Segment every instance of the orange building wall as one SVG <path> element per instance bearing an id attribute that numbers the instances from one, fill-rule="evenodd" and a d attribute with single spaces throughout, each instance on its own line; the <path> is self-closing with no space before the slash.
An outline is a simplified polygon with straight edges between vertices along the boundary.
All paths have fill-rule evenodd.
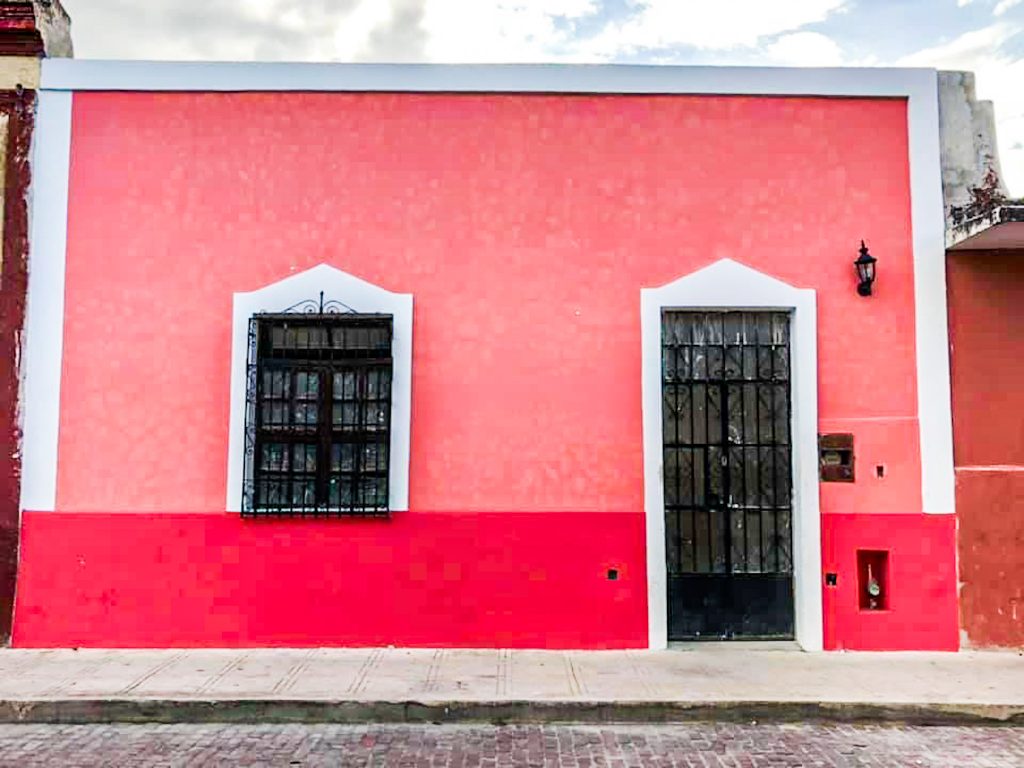
<path id="1" fill-rule="evenodd" d="M 977 646 L 1024 646 L 1024 255 L 1020 252 L 971 252 L 950 253 L 947 259 L 949 301 L 957 507 L 959 520 L 959 563 L 961 624 L 968 643 Z"/>

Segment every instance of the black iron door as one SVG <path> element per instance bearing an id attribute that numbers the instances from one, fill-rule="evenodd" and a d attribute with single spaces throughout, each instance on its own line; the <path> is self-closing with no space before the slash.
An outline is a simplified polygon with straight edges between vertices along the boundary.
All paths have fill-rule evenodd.
<path id="1" fill-rule="evenodd" d="M 791 533 L 792 498 L 790 424 L 791 403 L 788 313 L 767 311 L 665 311 L 662 318 L 664 488 L 668 585 L 668 638 L 672 639 L 792 638 L 794 630 Z"/>

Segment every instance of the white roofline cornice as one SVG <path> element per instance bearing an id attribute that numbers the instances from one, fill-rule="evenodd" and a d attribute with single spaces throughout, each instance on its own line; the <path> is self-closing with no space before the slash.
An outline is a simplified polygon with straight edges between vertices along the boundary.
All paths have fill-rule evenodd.
<path id="1" fill-rule="evenodd" d="M 395 64 L 111 61 L 72 59 L 47 59 L 42 62 L 41 89 L 63 91 L 188 91 L 203 92 L 296 91 L 335 92 L 476 92 L 789 95 L 853 97 L 907 97 L 924 83 L 934 88 L 935 70 L 901 68 L 789 68 L 558 64 Z"/>

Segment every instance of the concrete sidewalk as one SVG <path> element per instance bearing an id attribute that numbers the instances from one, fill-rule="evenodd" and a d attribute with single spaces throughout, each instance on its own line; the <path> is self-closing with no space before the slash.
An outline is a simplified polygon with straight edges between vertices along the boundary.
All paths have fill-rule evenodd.
<path id="1" fill-rule="evenodd" d="M 245 721 L 252 722 L 479 721 L 654 721 L 708 719 L 737 720 L 891 720 L 944 723 L 975 722 L 1024 723 L 1024 656 L 1016 652 L 908 653 L 803 653 L 786 644 L 685 644 L 667 651 L 549 651 L 382 649 L 113 650 L 0 650 L 0 722 L 92 722 L 114 720 L 133 722 Z"/>

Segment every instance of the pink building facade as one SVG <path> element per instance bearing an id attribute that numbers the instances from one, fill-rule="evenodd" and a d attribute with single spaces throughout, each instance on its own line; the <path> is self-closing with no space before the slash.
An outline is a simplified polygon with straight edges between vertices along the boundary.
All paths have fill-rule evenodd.
<path id="1" fill-rule="evenodd" d="M 754 70 L 621 67 L 421 67 L 65 62 L 44 63 L 35 165 L 25 370 L 21 551 L 12 643 L 20 647 L 299 646 L 352 645 L 656 649 L 675 639 L 792 637 L 805 649 L 957 649 L 956 542 L 936 72 L 925 70 Z M 871 296 L 860 296 L 852 262 L 863 239 L 878 261 Z"/>

